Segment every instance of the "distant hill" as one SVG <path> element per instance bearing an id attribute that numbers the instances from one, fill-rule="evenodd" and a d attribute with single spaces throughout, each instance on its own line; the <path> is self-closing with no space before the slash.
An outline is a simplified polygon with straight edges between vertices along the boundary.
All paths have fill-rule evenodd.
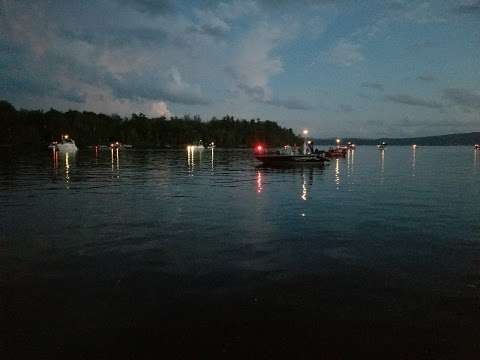
<path id="1" fill-rule="evenodd" d="M 343 138 L 341 143 L 351 142 L 358 145 L 375 145 L 385 141 L 389 145 L 409 145 L 416 144 L 420 146 L 430 146 L 469 145 L 480 144 L 480 132 L 472 132 L 470 133 L 454 134 L 435 136 L 404 138 L 379 138 L 375 139 L 355 138 Z M 317 139 L 313 142 L 318 145 L 331 145 L 335 144 L 335 138 L 329 139 Z"/>

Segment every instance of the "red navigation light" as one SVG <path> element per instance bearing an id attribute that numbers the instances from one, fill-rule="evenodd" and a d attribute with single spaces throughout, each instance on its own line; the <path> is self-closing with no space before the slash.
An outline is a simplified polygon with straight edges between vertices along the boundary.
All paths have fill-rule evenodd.
<path id="1" fill-rule="evenodd" d="M 264 149 L 262 145 L 257 145 L 255 148 L 256 152 L 260 153 L 263 152 Z"/>

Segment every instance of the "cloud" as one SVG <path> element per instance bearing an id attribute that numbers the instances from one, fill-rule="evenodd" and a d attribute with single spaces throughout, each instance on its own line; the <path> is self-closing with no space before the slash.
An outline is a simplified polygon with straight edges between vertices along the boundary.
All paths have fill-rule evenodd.
<path id="1" fill-rule="evenodd" d="M 420 107 L 424 107 L 434 109 L 441 109 L 444 107 L 441 103 L 431 100 L 427 100 L 422 98 L 416 97 L 406 94 L 399 94 L 395 95 L 389 95 L 385 97 L 386 100 L 391 102 L 403 104 L 413 106 Z"/>
<path id="2" fill-rule="evenodd" d="M 161 99 L 170 101 L 176 103 L 188 105 L 206 105 L 211 102 L 205 97 L 204 97 L 199 86 L 190 84 L 184 81 L 177 67 L 173 67 L 164 73 L 148 74 L 129 73 L 116 77 L 108 77 L 106 80 L 113 92 L 113 94 L 119 98 L 134 100 L 156 100 Z"/>
<path id="3" fill-rule="evenodd" d="M 453 104 L 464 108 L 468 110 L 480 110 L 480 92 L 462 88 L 448 88 L 443 91 L 444 97 L 448 100 Z"/>
<path id="4" fill-rule="evenodd" d="M 167 104 L 163 101 L 158 101 L 160 102 L 156 102 L 152 103 L 151 108 L 151 116 L 154 117 L 164 117 L 168 118 L 172 116 L 172 114 L 168 108 Z"/>
<path id="5" fill-rule="evenodd" d="M 403 1 L 397 0 L 398 1 L 393 1 L 387 4 L 387 9 L 391 11 L 393 16 L 394 16 L 398 19 L 403 19 L 410 22 L 420 24 L 437 23 L 441 23 L 446 22 L 445 17 L 441 16 L 436 8 L 432 7 L 430 3 L 426 1 L 421 2 L 404 0 Z"/>
<path id="6" fill-rule="evenodd" d="M 272 100 L 271 90 L 268 84 L 271 77 L 284 71 L 281 59 L 271 54 L 284 38 L 283 31 L 279 28 L 263 23 L 252 31 L 243 39 L 235 50 L 232 58 L 232 62 L 226 68 L 227 72 L 233 79 L 237 87 L 250 97 L 257 101 L 266 102 Z"/>
<path id="7" fill-rule="evenodd" d="M 361 87 L 374 89 L 375 90 L 380 91 L 384 91 L 384 85 L 380 83 L 370 82 L 362 82 L 361 85 Z"/>
<path id="8" fill-rule="evenodd" d="M 463 4 L 455 6 L 456 7 L 452 8 L 452 12 L 462 15 L 480 15 L 480 1 L 476 0 L 477 1 L 473 1 L 469 0 L 471 1 L 464 1 Z"/>
<path id="9" fill-rule="evenodd" d="M 313 109 L 313 106 L 302 100 L 293 98 L 283 99 L 274 98 L 274 99 L 264 102 L 267 104 L 293 110 L 309 110 Z"/>
<path id="10" fill-rule="evenodd" d="M 160 14 L 169 13 L 174 10 L 174 5 L 172 1 L 166 0 L 114 0 L 120 4 L 128 6 L 140 12 L 147 14 L 156 15 Z"/>
<path id="11" fill-rule="evenodd" d="M 432 48 L 436 46 L 436 43 L 435 43 L 431 41 L 423 41 L 415 43 L 414 44 L 406 48 L 407 51 L 416 53 L 419 51 Z"/>
<path id="12" fill-rule="evenodd" d="M 421 81 L 428 82 L 435 82 L 436 80 L 436 78 L 434 76 L 430 75 L 418 75 L 416 79 Z"/>
<path id="13" fill-rule="evenodd" d="M 354 111 L 354 109 L 351 105 L 345 104 L 340 104 L 338 107 L 338 111 L 341 112 L 346 113 L 350 113 Z"/>
<path id="14" fill-rule="evenodd" d="M 363 93 L 357 93 L 356 96 L 362 99 L 371 100 L 372 100 L 372 97 Z"/>
<path id="15" fill-rule="evenodd" d="M 407 5 L 402 1 L 392 1 L 387 3 L 386 5 L 387 9 L 397 11 L 403 11 L 407 9 Z"/>
<path id="16" fill-rule="evenodd" d="M 351 43 L 344 40 L 341 40 L 338 44 L 327 53 L 327 57 L 330 63 L 337 65 L 350 66 L 365 60 L 364 56 L 361 52 L 361 46 L 358 44 Z"/>
<path id="17" fill-rule="evenodd" d="M 201 9 L 196 9 L 194 13 L 197 19 L 198 23 L 190 28 L 191 30 L 198 33 L 214 37 L 223 37 L 229 33 L 231 29 L 230 21 L 254 13 L 258 10 L 257 4 L 251 0 L 242 1 L 238 0 L 234 0 L 230 2 L 220 2 L 216 7 L 212 7 Z"/>
<path id="18" fill-rule="evenodd" d="M 252 100 L 257 102 L 279 107 L 281 107 L 292 110 L 309 110 L 314 109 L 312 105 L 302 100 L 294 98 L 280 99 L 282 98 L 274 97 L 272 98 L 270 93 L 266 93 L 264 88 L 260 86 L 249 87 L 243 84 L 239 84 L 239 88 Z"/>

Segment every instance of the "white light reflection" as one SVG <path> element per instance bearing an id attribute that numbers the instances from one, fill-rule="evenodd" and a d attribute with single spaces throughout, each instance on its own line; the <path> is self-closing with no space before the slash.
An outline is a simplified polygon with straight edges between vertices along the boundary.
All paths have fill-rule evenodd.
<path id="1" fill-rule="evenodd" d="M 354 167 L 355 153 L 355 149 L 350 149 L 349 153 L 348 151 L 349 156 L 348 158 L 350 165 L 350 175 L 353 175 L 354 171 Z"/>
<path id="2" fill-rule="evenodd" d="M 302 181 L 303 179 L 302 186 L 302 192 L 301 199 L 305 201 L 307 200 L 308 192 L 307 186 L 306 177 L 304 173 L 302 173 Z"/>
<path id="3" fill-rule="evenodd" d="M 256 191 L 259 195 L 263 190 L 263 179 L 262 172 L 259 170 L 257 170 L 256 177 Z"/>
<path id="4" fill-rule="evenodd" d="M 380 181 L 382 185 L 384 181 L 384 167 L 385 155 L 385 151 L 386 150 L 382 149 L 380 151 Z"/>
<path id="5" fill-rule="evenodd" d="M 65 179 L 67 183 L 70 181 L 70 167 L 69 158 L 69 154 L 67 151 L 65 154 Z"/>
<path id="6" fill-rule="evenodd" d="M 416 164 L 416 145 L 412 146 L 412 176 L 415 176 Z"/>
<path id="7" fill-rule="evenodd" d="M 339 160 L 337 157 L 335 165 L 335 179 L 336 189 L 339 190 L 340 180 L 340 173 L 339 164 Z"/>
<path id="8" fill-rule="evenodd" d="M 117 148 L 112 148 L 110 149 L 111 153 L 111 159 L 112 175 L 113 177 L 113 173 L 116 172 L 116 177 L 118 180 L 119 176 L 119 149 Z"/>
<path id="9" fill-rule="evenodd" d="M 193 176 L 194 166 L 194 151 L 193 147 L 189 146 L 187 148 L 187 160 L 188 172 L 190 176 Z"/>
<path id="10" fill-rule="evenodd" d="M 59 161 L 59 152 L 54 149 L 53 148 L 52 157 L 53 163 L 53 167 L 54 169 L 58 169 Z"/>
<path id="11" fill-rule="evenodd" d="M 214 167 L 214 149 L 212 146 L 211 151 L 211 169 L 213 173 Z"/>
<path id="12" fill-rule="evenodd" d="M 474 151 L 474 165 L 475 173 L 478 168 L 479 166 L 479 156 L 480 150 L 476 149 Z"/>

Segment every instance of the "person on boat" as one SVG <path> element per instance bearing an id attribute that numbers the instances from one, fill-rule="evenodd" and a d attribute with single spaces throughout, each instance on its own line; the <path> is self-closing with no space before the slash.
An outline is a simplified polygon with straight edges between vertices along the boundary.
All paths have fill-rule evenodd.
<path id="1" fill-rule="evenodd" d="M 308 152 L 309 154 L 313 154 L 314 153 L 313 142 L 314 141 L 309 141 L 308 144 Z"/>

